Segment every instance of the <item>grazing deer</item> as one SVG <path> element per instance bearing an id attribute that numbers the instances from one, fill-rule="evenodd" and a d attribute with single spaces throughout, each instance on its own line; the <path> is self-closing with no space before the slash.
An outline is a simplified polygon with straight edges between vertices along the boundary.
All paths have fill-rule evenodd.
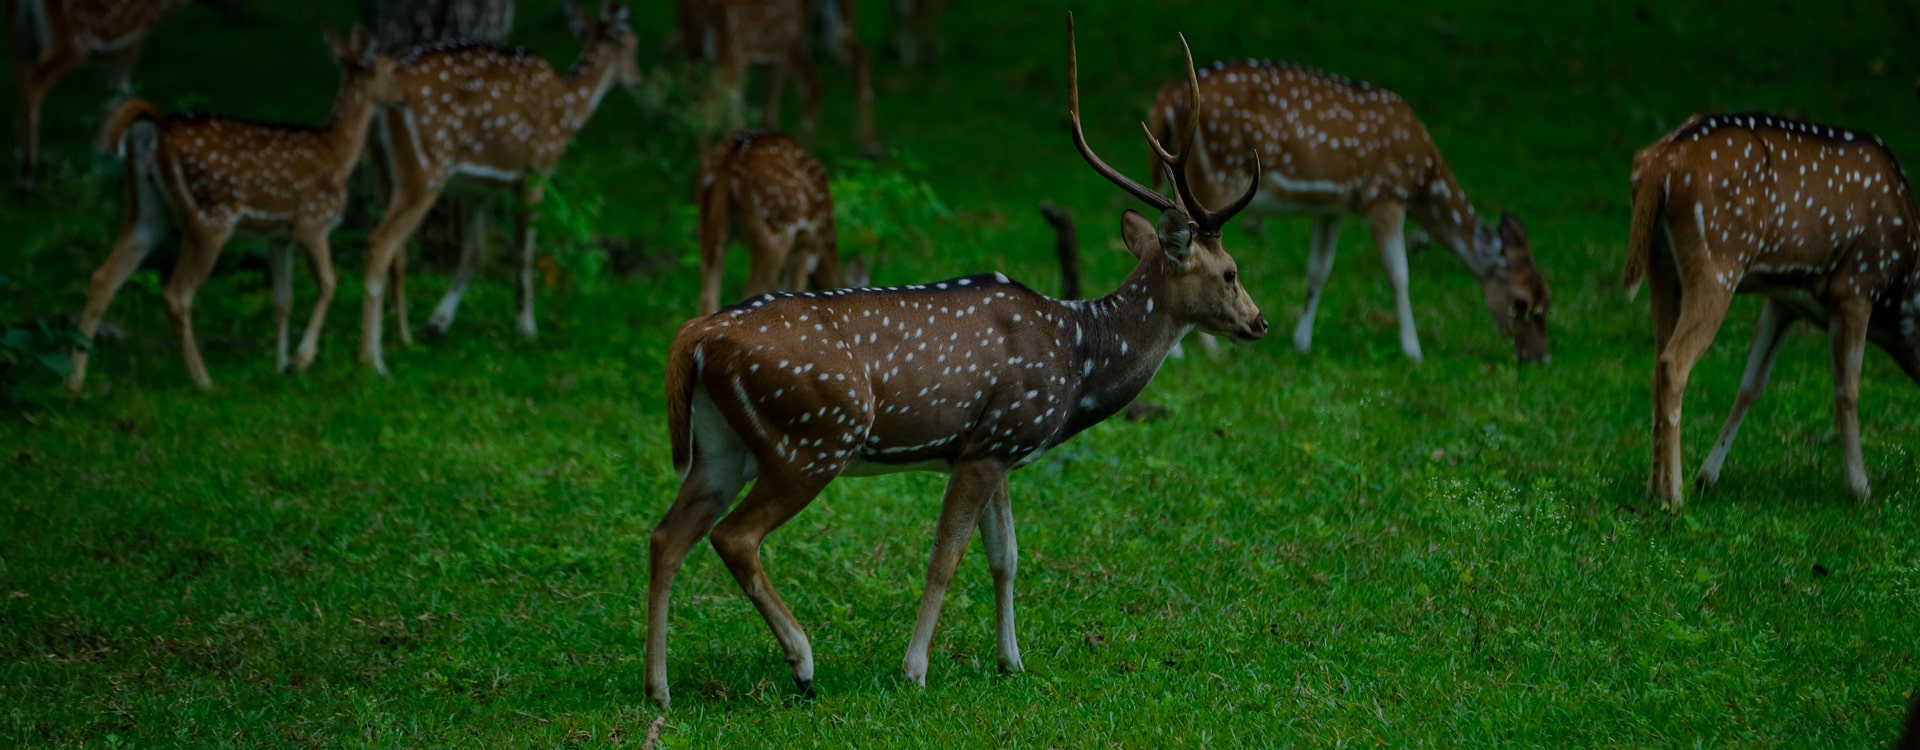
<path id="1" fill-rule="evenodd" d="M 292 303 L 290 244 L 269 250 L 277 334 L 277 366 L 302 370 L 312 362 L 335 284 L 327 234 L 341 219 L 346 203 L 347 182 L 358 161 L 375 107 L 399 101 L 392 58 L 375 52 L 364 29 L 356 28 L 349 39 L 325 35 L 344 73 L 330 123 L 319 128 L 263 124 L 239 119 L 199 115 L 160 116 L 145 100 L 134 99 L 121 106 L 110 122 L 111 140 L 125 160 L 125 216 L 120 237 L 109 259 L 93 274 L 89 298 L 79 324 L 80 334 L 90 340 L 113 297 L 168 227 L 180 230 L 181 252 L 164 291 L 164 300 L 192 380 L 203 389 L 212 387 L 192 333 L 191 308 L 193 297 L 234 232 L 286 233 L 304 249 L 317 282 L 317 298 L 297 351 L 289 358 L 288 326 Z M 67 388 L 76 391 L 83 385 L 87 361 L 85 349 L 76 349 Z"/>
<path id="2" fill-rule="evenodd" d="M 102 57 L 112 57 L 111 85 L 117 100 L 132 96 L 131 73 L 145 36 L 162 20 L 185 4 L 188 0 L 10 0 L 12 55 L 16 97 L 15 157 L 18 165 L 17 190 L 31 189 L 39 159 L 39 132 L 41 107 L 48 91 L 88 59 Z"/>
<path id="3" fill-rule="evenodd" d="M 1218 114 L 1203 124 L 1196 142 L 1198 168 L 1192 188 L 1204 201 L 1232 194 L 1245 165 L 1240 154 L 1249 147 L 1260 153 L 1267 170 L 1250 212 L 1254 215 L 1312 215 L 1307 301 L 1293 333 L 1297 350 L 1310 351 L 1315 317 L 1324 284 L 1331 271 L 1340 221 L 1349 214 L 1367 221 L 1393 290 L 1403 354 L 1416 362 L 1422 357 L 1408 290 L 1405 225 L 1409 218 L 1453 253 L 1479 281 L 1487 307 L 1501 334 L 1512 338 L 1519 363 L 1549 361 L 1545 324 L 1550 302 L 1545 284 L 1535 268 L 1523 226 L 1509 213 L 1495 229 L 1479 219 L 1424 126 L 1400 96 L 1380 88 L 1298 66 L 1261 61 L 1219 62 L 1199 74 L 1209 82 L 1207 107 Z M 1185 115 L 1193 100 L 1181 85 L 1171 84 L 1161 89 L 1149 116 L 1162 135 Z"/>
<path id="4" fill-rule="evenodd" d="M 740 233 L 750 252 L 749 278 L 744 292 L 747 298 L 775 290 L 785 270 L 788 289 L 799 290 L 809 279 L 815 291 L 843 286 L 833 205 L 826 169 L 795 141 L 783 135 L 736 130 L 706 154 L 700 173 L 696 196 L 699 218 L 700 263 L 703 283 L 698 312 L 707 316 L 718 309 L 729 229 Z"/>
<path id="5" fill-rule="evenodd" d="M 767 535 L 799 512 L 836 477 L 930 469 L 950 474 L 923 597 L 902 668 L 910 681 L 924 685 L 932 638 L 946 588 L 973 527 L 979 525 L 994 581 L 999 665 L 1006 671 L 1021 671 L 1011 602 L 1016 556 L 1008 472 L 1119 411 L 1151 380 L 1176 338 L 1195 326 L 1252 341 L 1265 335 L 1267 323 L 1239 283 L 1234 261 L 1221 247 L 1220 230 L 1252 197 L 1254 185 L 1220 212 L 1210 211 L 1189 191 L 1184 173 L 1190 142 L 1176 156 L 1157 146 L 1181 196 L 1173 201 L 1117 172 L 1094 155 L 1081 130 L 1070 20 L 1069 111 L 1075 144 L 1095 171 L 1162 213 L 1158 225 L 1129 209 L 1122 218 L 1123 237 L 1139 263 L 1121 288 L 1098 300 L 1059 302 L 995 273 L 904 287 L 763 296 L 684 325 L 672 344 L 666 376 L 673 463 L 684 481 L 677 498 L 651 537 L 645 684 L 654 700 L 667 705 L 666 634 L 670 585 L 691 546 L 711 529 L 712 543 L 783 647 L 800 690 L 811 694 L 814 669 L 807 638 L 763 572 L 757 551 Z M 758 478 L 736 509 L 727 510 L 744 484 Z"/>
<path id="6" fill-rule="evenodd" d="M 1650 279 L 1657 360 L 1653 378 L 1653 454 L 1648 494 L 1676 511 L 1682 504 L 1680 428 L 1683 396 L 1692 367 L 1713 340 L 1734 293 L 1767 295 L 1735 405 L 1695 484 L 1701 491 L 1715 482 L 1744 415 L 1763 391 L 1785 330 L 1798 319 L 1830 330 L 1837 422 L 1842 439 L 1847 487 L 1863 502 L 1871 497 L 1859 440 L 1857 409 L 1864 344 L 1871 340 L 1888 352 L 1909 376 L 1920 382 L 1920 235 L 1907 183 L 1893 155 L 1872 135 L 1760 114 L 1696 117 L 1636 155 L 1631 181 L 1633 213 L 1624 281 L 1630 295 Z"/>
<path id="7" fill-rule="evenodd" d="M 567 7 L 583 49 L 579 63 L 567 74 L 556 73 L 545 59 L 528 51 L 482 42 L 454 42 L 420 48 L 399 60 L 395 74 L 404 96 L 403 105 L 381 115 L 375 144 L 392 188 L 386 213 L 370 235 L 361 360 L 384 375 L 381 307 L 390 275 L 398 296 L 404 294 L 404 264 L 397 261 L 406 243 L 451 180 L 462 177 L 511 186 L 524 209 L 515 212 L 515 241 L 520 256 L 517 332 L 530 339 L 538 333 L 533 310 L 535 223 L 545 184 L 571 140 L 582 129 L 611 85 L 635 86 L 641 78 L 636 62 L 637 40 L 628 25 L 628 10 L 619 2 L 608 2 L 597 17 L 570 3 Z M 470 223 L 455 280 L 428 321 L 429 332 L 444 332 L 452 323 L 462 297 L 478 265 L 483 241 L 477 218 Z M 398 310 L 403 333 L 407 327 L 405 307 Z"/>
<path id="8" fill-rule="evenodd" d="M 810 0 L 675 0 L 680 48 L 691 59 L 715 65 L 714 93 L 725 98 L 729 127 L 741 125 L 747 68 L 753 65 L 772 66 L 774 78 L 767 87 L 763 127 L 776 129 L 784 74 L 790 72 L 798 79 L 804 109 L 799 141 L 812 143 L 822 96 L 822 83 L 813 65 L 809 29 Z M 882 153 L 872 113 L 873 94 L 866 51 L 855 35 L 854 0 L 822 0 L 820 13 L 826 20 L 828 36 L 835 53 L 852 71 L 858 99 L 858 137 L 863 153 L 874 158 Z"/>

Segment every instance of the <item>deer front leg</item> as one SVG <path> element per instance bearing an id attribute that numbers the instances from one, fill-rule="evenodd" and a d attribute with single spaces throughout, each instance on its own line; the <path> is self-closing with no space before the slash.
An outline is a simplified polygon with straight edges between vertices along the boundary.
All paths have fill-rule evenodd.
<path id="1" fill-rule="evenodd" d="M 873 112 L 874 96 L 866 50 L 857 38 L 849 15 L 841 29 L 841 42 L 842 55 L 852 72 L 858 99 L 858 138 L 864 156 L 875 161 L 885 155 L 877 133 Z"/>
<path id="2" fill-rule="evenodd" d="M 453 322 L 464 294 L 477 270 L 485 250 L 486 215 L 484 206 L 470 200 L 462 200 L 460 205 L 466 219 L 462 240 L 462 251 L 457 268 L 448 290 L 428 320 L 426 332 L 431 339 L 445 334 Z"/>
<path id="3" fill-rule="evenodd" d="M 1857 500 L 1863 504 L 1870 503 L 1872 499 L 1860 443 L 1858 413 L 1859 383 L 1869 318 L 1871 314 L 1871 302 L 1864 298 L 1851 298 L 1837 305 L 1830 327 L 1835 391 L 1835 418 L 1841 439 L 1844 458 L 1846 484 Z"/>
<path id="4" fill-rule="evenodd" d="M 823 86 L 817 71 L 814 67 L 811 57 L 803 50 L 795 50 L 789 55 L 786 65 L 795 74 L 802 98 L 803 111 L 798 140 L 804 145 L 811 147 L 813 143 L 822 97 Z"/>
<path id="5" fill-rule="evenodd" d="M 419 185 L 396 185 L 385 215 L 370 237 L 363 306 L 363 332 L 360 360 L 380 374 L 387 374 L 384 362 L 381 331 L 383 322 L 383 305 L 388 283 L 394 274 L 395 258 L 404 251 L 406 243 L 438 197 L 438 192 Z"/>
<path id="6" fill-rule="evenodd" d="M 993 581 L 996 604 L 996 630 L 999 666 L 1003 672 L 1016 673 L 1024 671 L 1016 638 L 1014 604 L 1014 582 L 1017 570 L 1017 547 L 1008 489 L 1003 474 L 1000 485 L 993 490 L 993 494 L 980 516 L 979 526 Z"/>
<path id="7" fill-rule="evenodd" d="M 1703 491 L 1717 482 L 1724 462 L 1746 414 L 1764 391 L 1768 382 L 1770 371 L 1785 333 L 1797 316 L 1773 299 L 1768 299 L 1761 313 L 1738 395 L 1722 431 L 1707 460 L 1702 464 L 1695 481 L 1695 492 Z"/>
<path id="8" fill-rule="evenodd" d="M 289 350 L 288 329 L 292 306 L 292 283 L 291 279 L 292 249 L 291 244 L 280 244 L 267 248 L 267 258 L 273 295 L 273 309 L 276 332 L 276 370 L 283 373 L 289 371 Z"/>
<path id="9" fill-rule="evenodd" d="M 516 328 L 519 334 L 529 340 L 536 338 L 537 330 L 534 309 L 535 277 L 535 243 L 537 210 L 542 200 L 544 190 L 540 185 L 523 180 L 522 191 L 524 209 L 516 214 L 515 229 L 520 261 L 518 310 Z"/>
<path id="10" fill-rule="evenodd" d="M 1400 342 L 1405 356 L 1416 362 L 1422 361 L 1422 354 L 1414 321 L 1408 286 L 1410 280 L 1404 240 L 1405 220 L 1405 206 L 1396 202 L 1379 205 L 1368 217 L 1374 241 L 1380 253 L 1394 295 Z"/>
<path id="11" fill-rule="evenodd" d="M 955 464 L 942 504 L 924 592 L 903 664 L 903 672 L 909 681 L 924 687 L 930 657 L 931 643 L 945 594 L 955 569 L 983 509 L 997 488 L 1005 486 L 1007 467 L 997 461 L 989 459 Z"/>
<path id="12" fill-rule="evenodd" d="M 1294 332 L 1293 342 L 1296 349 L 1303 353 L 1310 351 L 1315 320 L 1323 289 L 1333 267 L 1341 217 L 1336 214 L 1327 214 L 1314 217 L 1310 245 L 1307 298 Z"/>
<path id="13" fill-rule="evenodd" d="M 290 363 L 293 369 L 303 371 L 311 365 L 317 355 L 318 340 L 324 327 L 324 322 L 337 286 L 337 278 L 331 262 L 330 247 L 325 229 L 309 233 L 301 242 L 306 254 L 309 268 L 316 282 L 316 298 L 298 347 Z M 396 287 L 396 299 L 401 298 Z"/>

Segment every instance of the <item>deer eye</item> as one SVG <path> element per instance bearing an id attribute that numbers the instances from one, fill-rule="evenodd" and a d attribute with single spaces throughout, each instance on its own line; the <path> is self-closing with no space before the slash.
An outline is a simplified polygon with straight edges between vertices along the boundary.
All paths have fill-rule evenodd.
<path id="1" fill-rule="evenodd" d="M 1229 270 L 1225 271 L 1223 277 L 1225 282 L 1230 285 L 1236 283 L 1238 277 L 1237 270 Z"/>

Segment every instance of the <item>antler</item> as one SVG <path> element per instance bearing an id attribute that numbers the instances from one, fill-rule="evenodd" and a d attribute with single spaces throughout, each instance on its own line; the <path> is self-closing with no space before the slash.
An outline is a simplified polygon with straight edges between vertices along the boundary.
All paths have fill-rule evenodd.
<path id="1" fill-rule="evenodd" d="M 1075 145 L 1092 168 L 1117 186 L 1158 210 L 1163 211 L 1177 208 L 1176 204 L 1159 193 L 1132 180 L 1108 165 L 1095 154 L 1086 140 L 1079 115 L 1077 77 L 1077 52 L 1075 42 L 1073 14 L 1069 12 L 1069 80 L 1070 88 L 1069 113 Z"/>
<path id="2" fill-rule="evenodd" d="M 1070 116 L 1076 146 L 1092 167 L 1115 184 L 1159 210 L 1178 208 L 1205 231 L 1216 231 L 1248 205 L 1258 189 L 1261 171 L 1258 150 L 1254 150 L 1252 175 L 1249 186 L 1243 195 L 1218 212 L 1208 210 L 1193 194 L 1187 180 L 1186 167 L 1198 125 L 1200 98 L 1198 79 L 1190 48 L 1183 34 L 1179 35 L 1186 59 L 1191 102 L 1178 154 L 1171 153 L 1161 144 L 1144 122 L 1140 125 L 1154 155 L 1161 160 L 1175 188 L 1176 200 L 1170 201 L 1156 191 L 1147 188 L 1117 172 L 1098 158 L 1087 143 L 1078 114 L 1077 63 L 1073 16 L 1069 12 L 1069 48 Z"/>

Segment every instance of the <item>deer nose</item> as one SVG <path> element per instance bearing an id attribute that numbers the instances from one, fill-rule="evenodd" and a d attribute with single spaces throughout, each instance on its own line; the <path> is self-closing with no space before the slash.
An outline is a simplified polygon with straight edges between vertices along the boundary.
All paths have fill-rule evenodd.
<path id="1" fill-rule="evenodd" d="M 1241 332 L 1240 337 L 1249 341 L 1257 340 L 1265 336 L 1269 330 L 1269 326 L 1267 321 L 1263 315 L 1257 315 L 1253 321 L 1245 326 Z"/>

